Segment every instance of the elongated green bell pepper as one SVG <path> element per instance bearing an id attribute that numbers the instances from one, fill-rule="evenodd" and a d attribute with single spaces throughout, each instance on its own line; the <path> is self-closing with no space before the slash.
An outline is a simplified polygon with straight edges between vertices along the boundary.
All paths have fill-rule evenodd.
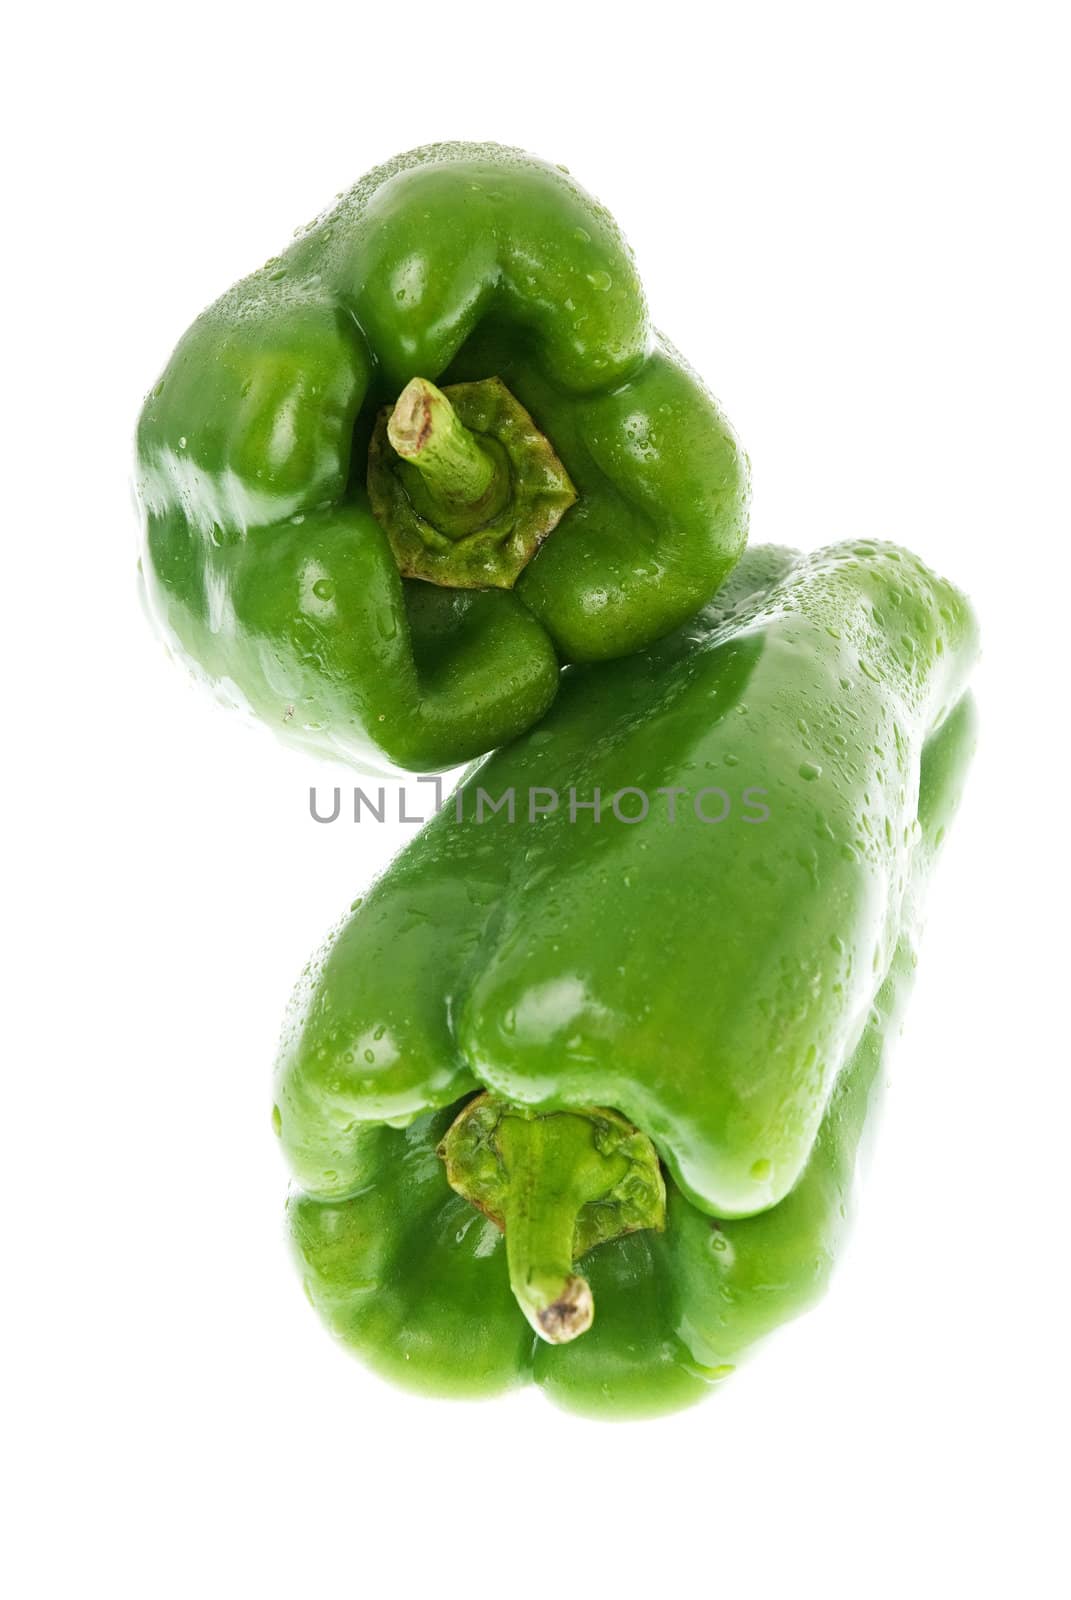
<path id="1" fill-rule="evenodd" d="M 650 323 L 633 259 L 611 217 L 562 170 L 496 145 L 445 144 L 412 151 L 373 171 L 260 270 L 238 284 L 192 324 L 144 406 L 137 434 L 137 479 L 145 526 L 143 573 L 150 606 L 175 648 L 231 703 L 251 709 L 286 739 L 367 768 L 441 769 L 474 757 L 517 735 L 543 715 L 556 693 L 560 662 L 618 658 L 672 631 L 713 594 L 744 548 L 748 495 L 747 463 L 715 401 Z"/>
<path id="2" fill-rule="evenodd" d="M 955 805 L 974 737 L 966 680 L 976 652 L 975 626 L 965 599 L 906 550 L 864 542 L 802 556 L 773 547 L 750 551 L 715 601 L 673 636 L 631 659 L 571 669 L 545 722 L 479 766 L 338 930 L 298 990 L 280 1051 L 274 1121 L 298 1184 L 288 1210 L 309 1296 L 338 1335 L 381 1371 L 433 1393 L 483 1394 L 533 1379 L 566 1406 L 633 1414 L 675 1407 L 706 1393 L 768 1331 L 808 1305 L 824 1285 L 841 1237 L 858 1144 L 911 969 L 922 887 Z"/>

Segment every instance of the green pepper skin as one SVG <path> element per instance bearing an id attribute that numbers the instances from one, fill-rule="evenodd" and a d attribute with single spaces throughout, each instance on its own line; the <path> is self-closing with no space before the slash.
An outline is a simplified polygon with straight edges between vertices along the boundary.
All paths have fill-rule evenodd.
<path id="1" fill-rule="evenodd" d="M 143 574 L 151 610 L 176 649 L 230 703 L 251 710 L 291 742 L 371 770 L 436 770 L 472 758 L 515 736 L 540 718 L 556 694 L 560 660 L 601 660 L 641 649 L 691 616 L 713 594 L 738 557 L 747 535 L 748 469 L 727 421 L 684 362 L 652 331 L 632 256 L 610 216 L 562 170 L 496 145 L 449 144 L 416 149 L 375 170 L 298 236 L 286 252 L 234 287 L 191 326 L 145 404 L 137 434 L 137 482 L 145 523 Z M 511 589 L 460 591 L 402 579 L 366 497 L 365 465 L 374 416 L 415 376 L 448 382 L 507 374 L 514 372 L 581 495 Z"/>
<path id="2" fill-rule="evenodd" d="M 639 657 L 571 670 L 546 722 L 478 767 L 461 789 L 462 823 L 452 803 L 429 824 L 336 933 L 299 987 L 284 1035 L 277 1075 L 276 1125 L 300 1188 L 290 1199 L 290 1224 L 310 1297 L 334 1331 L 379 1371 L 430 1393 L 484 1394 L 534 1379 L 559 1403 L 587 1413 L 635 1415 L 672 1409 L 705 1394 L 763 1335 L 810 1304 L 823 1288 L 842 1237 L 857 1149 L 912 970 L 922 888 L 956 804 L 973 743 L 973 711 L 964 686 L 977 649 L 974 622 L 964 598 L 904 550 L 863 542 L 803 556 L 770 547 L 750 551 L 718 598 L 688 626 Z M 652 1138 L 669 1173 L 667 1226 L 598 1246 L 582 1262 L 597 1308 L 591 1330 L 557 1348 L 536 1341 L 509 1294 L 502 1235 L 450 1189 L 434 1150 L 458 1103 L 482 1086 L 513 1102 L 548 1109 L 608 1105 Z M 583 810 L 570 822 L 565 794 L 688 788 L 764 788 L 769 817 L 759 825 L 734 814 L 718 825 L 657 811 L 633 826 Z M 560 789 L 564 804 L 532 823 L 499 811 L 474 821 L 476 796 L 529 788 Z"/>

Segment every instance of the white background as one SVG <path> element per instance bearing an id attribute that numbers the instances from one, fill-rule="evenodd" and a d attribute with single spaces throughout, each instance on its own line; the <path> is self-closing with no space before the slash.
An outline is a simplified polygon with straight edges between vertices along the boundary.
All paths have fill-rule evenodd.
<path id="1" fill-rule="evenodd" d="M 1067 52 L 1058 5 L 613 5 L 394 3 L 211 5 L 38 7 L 6 23 L 5 476 L 6 969 L 4 1422 L 11 1596 L 606 1595 L 1057 1595 L 1067 1498 L 1067 855 L 1068 449 Z M 334 1347 L 305 1303 L 282 1241 L 285 1171 L 269 1127 L 270 1068 L 285 997 L 307 954 L 408 831 L 312 824 L 307 787 L 340 779 L 218 711 L 167 659 L 137 609 L 129 444 L 139 402 L 192 316 L 370 166 L 397 150 L 442 137 L 498 138 L 564 163 L 614 211 L 634 244 L 656 318 L 721 397 L 753 459 L 753 539 L 813 545 L 863 533 L 903 540 L 970 591 L 983 621 L 982 749 L 935 888 L 922 966 L 860 1219 L 841 1277 L 821 1310 L 782 1333 L 705 1406 L 653 1424 L 597 1425 L 559 1414 L 535 1391 L 474 1407 L 420 1401 L 385 1387 Z"/>

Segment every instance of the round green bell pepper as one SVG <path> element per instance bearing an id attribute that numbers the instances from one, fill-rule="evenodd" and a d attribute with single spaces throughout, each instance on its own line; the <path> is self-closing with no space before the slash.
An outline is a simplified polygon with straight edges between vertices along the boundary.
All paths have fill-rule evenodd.
<path id="1" fill-rule="evenodd" d="M 541 717 L 556 694 L 560 662 L 608 659 L 641 649 L 680 624 L 713 594 L 740 554 L 747 533 L 748 469 L 727 421 L 693 373 L 651 326 L 632 257 L 610 216 L 563 170 L 495 145 L 448 144 L 417 149 L 374 170 L 260 270 L 237 285 L 191 325 L 145 404 L 137 431 L 137 484 L 145 522 L 143 574 L 151 609 L 175 647 L 227 702 L 251 710 L 291 742 L 370 768 L 444 769 L 513 738 Z"/>
<path id="2" fill-rule="evenodd" d="M 570 669 L 547 720 L 481 765 L 340 927 L 298 989 L 280 1050 L 274 1121 L 298 1184 L 288 1210 L 308 1293 L 335 1331 L 378 1369 L 431 1392 L 479 1394 L 533 1379 L 578 1410 L 638 1413 L 686 1404 L 727 1373 L 763 1334 L 810 1303 L 825 1281 L 841 1236 L 858 1141 L 873 1098 L 883 1046 L 911 974 L 922 887 L 957 800 L 974 735 L 966 683 L 978 643 L 966 600 L 907 551 L 863 541 L 804 556 L 772 547 L 749 551 L 716 600 L 678 633 L 631 659 Z"/>

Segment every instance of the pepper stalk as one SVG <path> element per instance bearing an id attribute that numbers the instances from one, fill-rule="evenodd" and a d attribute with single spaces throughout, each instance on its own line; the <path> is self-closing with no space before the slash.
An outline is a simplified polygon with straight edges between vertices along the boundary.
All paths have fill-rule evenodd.
<path id="1" fill-rule="evenodd" d="M 494 454 L 491 442 L 470 431 L 461 421 L 446 395 L 428 380 L 419 377 L 411 380 L 399 397 L 386 423 L 388 441 L 401 460 L 401 473 L 412 500 L 422 490 L 439 530 L 448 538 L 459 538 L 477 529 L 500 509 L 509 488 L 509 471 L 500 446 Z"/>
<path id="2" fill-rule="evenodd" d="M 372 512 L 386 533 L 401 574 L 450 588 L 511 588 L 533 555 L 577 498 L 573 483 L 551 444 L 522 405 L 497 377 L 440 388 L 419 375 L 406 384 L 394 406 L 381 411 L 369 444 L 367 486 Z"/>
<path id="3" fill-rule="evenodd" d="M 665 1217 L 665 1188 L 658 1157 L 650 1140 L 615 1112 L 605 1109 L 545 1111 L 516 1106 L 485 1092 L 469 1103 L 455 1120 L 439 1147 L 450 1185 L 504 1230 L 511 1289 L 532 1329 L 549 1344 L 566 1344 L 591 1327 L 595 1305 L 588 1281 L 575 1271 L 575 1263 L 594 1247 L 642 1228 L 663 1229 Z"/>

